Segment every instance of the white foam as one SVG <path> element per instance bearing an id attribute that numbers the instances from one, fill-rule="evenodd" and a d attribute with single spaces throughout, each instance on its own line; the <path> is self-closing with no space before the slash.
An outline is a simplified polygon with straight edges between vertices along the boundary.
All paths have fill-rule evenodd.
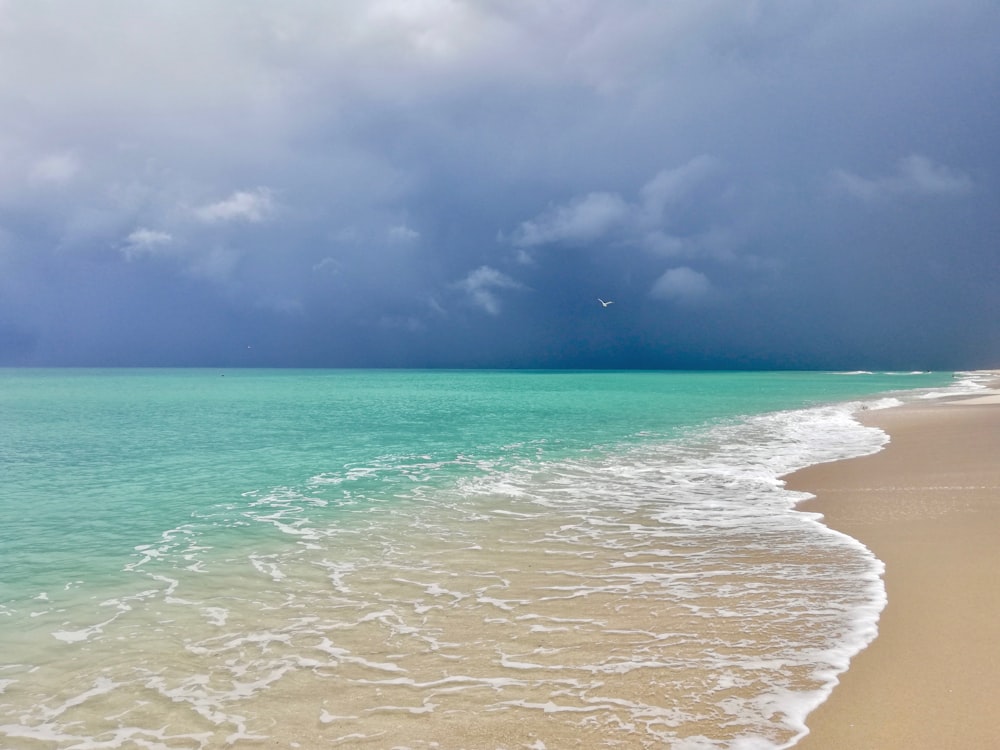
<path id="1" fill-rule="evenodd" d="M 255 570 L 269 577 L 272 581 L 279 582 L 283 580 L 286 576 L 282 571 L 279 564 L 274 559 L 253 554 L 248 557 Z"/>
<path id="2" fill-rule="evenodd" d="M 870 401 L 865 403 L 862 408 L 874 410 L 880 410 L 894 408 L 903 405 L 903 401 L 898 398 L 890 397 Z"/>
<path id="3" fill-rule="evenodd" d="M 76 643 L 86 641 L 102 633 L 106 627 L 117 620 L 120 615 L 124 610 L 120 610 L 120 612 L 111 618 L 77 630 L 63 630 L 53 631 L 51 634 L 54 638 L 65 643 Z"/>
<path id="4" fill-rule="evenodd" d="M 228 609 L 216 606 L 214 607 L 205 607 L 201 609 L 207 621 L 213 625 L 219 627 L 223 627 L 226 623 L 230 614 Z"/>

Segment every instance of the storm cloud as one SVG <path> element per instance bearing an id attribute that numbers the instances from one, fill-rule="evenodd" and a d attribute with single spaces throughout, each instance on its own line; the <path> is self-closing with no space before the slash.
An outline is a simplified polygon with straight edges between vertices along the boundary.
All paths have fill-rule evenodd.
<path id="1" fill-rule="evenodd" d="M 748 0 L 469 2 L 454 0 L 338 2 L 49 1 L 5 0 L 0 10 L 0 365 L 555 367 L 776 367 L 949 369 L 1000 365 L 1000 5 L 982 0 L 853 0 L 783 3 Z"/>

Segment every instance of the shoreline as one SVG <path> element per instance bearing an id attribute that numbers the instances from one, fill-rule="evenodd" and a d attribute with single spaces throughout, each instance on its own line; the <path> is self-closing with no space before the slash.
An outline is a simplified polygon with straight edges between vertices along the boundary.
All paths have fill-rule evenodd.
<path id="1" fill-rule="evenodd" d="M 884 564 L 888 603 L 880 617 L 876 639 L 855 657 L 828 699 L 805 719 L 810 732 L 795 745 L 797 750 L 934 750 L 993 746 L 998 732 L 992 713 L 1000 694 L 996 676 L 1000 671 L 1000 651 L 994 642 L 1000 631 L 1000 588 L 994 579 L 1000 562 L 1000 391 L 994 389 L 979 395 L 933 400 L 859 414 L 860 421 L 888 432 L 891 441 L 877 454 L 808 467 L 785 477 L 786 488 L 815 495 L 798 506 L 800 510 L 823 514 L 823 523 L 864 543 Z"/>

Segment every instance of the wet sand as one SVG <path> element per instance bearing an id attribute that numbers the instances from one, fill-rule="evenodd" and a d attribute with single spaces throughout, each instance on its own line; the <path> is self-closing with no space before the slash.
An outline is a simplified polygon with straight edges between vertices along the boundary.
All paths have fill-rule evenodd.
<path id="1" fill-rule="evenodd" d="M 823 514 L 826 524 L 864 542 L 886 565 L 885 580 L 888 598 L 876 640 L 855 658 L 828 701 L 807 718 L 810 733 L 795 750 L 937 750 L 997 747 L 1000 735 L 995 709 L 1000 700 L 1000 485 L 1000 390 L 977 397 L 923 403 L 864 414 L 862 421 L 888 431 L 891 444 L 873 456 L 811 467 L 787 477 L 789 488 L 817 495 L 800 507 Z"/>

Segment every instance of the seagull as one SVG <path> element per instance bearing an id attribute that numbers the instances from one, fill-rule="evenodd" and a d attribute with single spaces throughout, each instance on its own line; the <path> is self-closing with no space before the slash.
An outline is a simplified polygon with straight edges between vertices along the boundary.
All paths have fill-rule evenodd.
<path id="1" fill-rule="evenodd" d="M 605 301 L 599 298 L 598 299 L 598 300 L 602 305 L 605 308 L 614 303 L 613 301 Z"/>

